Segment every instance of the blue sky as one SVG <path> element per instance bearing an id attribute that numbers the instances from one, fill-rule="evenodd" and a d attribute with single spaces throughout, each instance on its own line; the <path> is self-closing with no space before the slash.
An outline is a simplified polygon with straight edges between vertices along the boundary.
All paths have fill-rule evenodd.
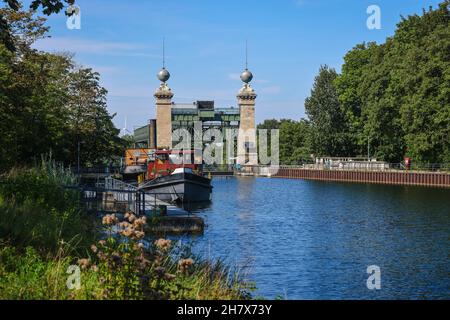
<path id="1" fill-rule="evenodd" d="M 305 116 L 304 100 L 309 95 L 314 78 L 321 64 L 326 64 L 340 70 L 344 54 L 358 43 L 370 41 L 384 42 L 387 36 L 391 36 L 400 17 L 422 12 L 422 8 L 436 7 L 440 0 L 270 0 L 222 0 L 76 0 L 81 9 L 81 30 L 69 30 L 66 26 L 66 17 L 62 14 L 50 16 L 48 23 L 51 27 L 51 38 L 39 41 L 35 47 L 48 51 L 67 51 L 75 53 L 75 60 L 82 65 L 91 67 L 101 73 L 102 83 L 108 90 L 108 109 L 117 114 L 114 121 L 119 128 L 123 128 L 126 116 L 128 120 L 128 129 L 144 124 L 155 114 L 153 93 L 159 84 L 156 75 L 162 64 L 162 38 L 166 38 L 166 66 L 172 75 L 168 83 L 174 93 L 174 102 L 188 102 L 211 99 L 216 101 L 216 106 L 225 107 L 237 105 L 235 96 L 241 85 L 239 75 L 245 66 L 245 41 L 248 40 L 249 56 L 249 68 L 254 74 L 253 86 L 258 94 L 256 110 L 257 123 L 269 118 L 286 118 L 299 119 Z M 381 30 L 369 30 L 366 26 L 367 6 L 377 4 L 381 10 Z"/>

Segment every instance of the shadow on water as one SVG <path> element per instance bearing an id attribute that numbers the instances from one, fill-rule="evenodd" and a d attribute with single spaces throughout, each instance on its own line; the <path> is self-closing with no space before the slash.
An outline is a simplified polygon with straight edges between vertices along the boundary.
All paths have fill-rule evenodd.
<path id="1" fill-rule="evenodd" d="M 189 212 L 201 212 L 211 207 L 212 203 L 212 201 L 207 201 L 203 202 L 197 202 L 183 203 L 177 204 L 179 207 Z"/>

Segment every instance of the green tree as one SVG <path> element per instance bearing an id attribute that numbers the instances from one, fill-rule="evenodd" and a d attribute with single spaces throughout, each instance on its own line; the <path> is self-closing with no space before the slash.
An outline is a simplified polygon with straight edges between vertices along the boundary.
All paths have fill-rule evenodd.
<path id="1" fill-rule="evenodd" d="M 348 141 L 348 132 L 344 114 L 339 103 L 338 94 L 334 83 L 338 75 L 335 70 L 325 65 L 320 67 L 319 73 L 316 77 L 311 94 L 305 101 L 305 110 L 311 125 L 311 146 L 313 153 L 317 156 L 347 156 L 351 150 Z"/>
<path id="2" fill-rule="evenodd" d="M 78 69 L 70 75 L 69 94 L 68 112 L 70 119 L 69 121 L 72 134 L 72 145 L 71 150 L 78 150 L 78 144 L 80 144 L 80 160 L 83 165 L 96 165 L 103 164 L 111 160 L 111 156 L 119 156 L 125 146 L 125 142 L 118 137 L 120 130 L 113 125 L 112 120 L 115 115 L 108 115 L 106 100 L 107 90 L 100 85 L 100 75 L 90 69 Z M 72 153 L 71 163 L 77 163 L 78 154 Z"/>
<path id="3" fill-rule="evenodd" d="M 44 154 L 52 153 L 54 159 L 69 165 L 77 165 L 78 141 L 81 145 L 81 160 L 83 165 L 104 163 L 121 154 L 124 147 L 124 141 L 118 137 L 119 132 L 112 123 L 113 115 L 109 115 L 106 108 L 106 89 L 99 85 L 100 75 L 90 69 L 75 67 L 75 63 L 69 54 L 52 54 L 32 49 L 31 46 L 36 39 L 44 36 L 48 30 L 44 25 L 45 20 L 34 17 L 34 11 L 18 11 L 2 8 L 0 12 L 8 24 L 15 51 L 9 50 L 5 44 L 0 44 L 0 118 L 2 125 L 0 129 L 0 170 L 5 170 L 16 165 L 31 165 Z"/>
<path id="4" fill-rule="evenodd" d="M 401 160 L 404 153 L 404 136 L 403 129 L 399 120 L 399 102 L 391 85 L 393 81 L 394 73 L 391 66 L 387 61 L 386 52 L 390 44 L 386 44 L 377 47 L 373 52 L 371 61 L 361 85 L 361 98 L 363 102 L 362 115 L 362 121 L 364 121 L 363 137 L 369 142 L 371 147 L 375 151 L 370 154 L 380 160 L 391 162 L 397 162 Z"/>
<path id="5" fill-rule="evenodd" d="M 75 2 L 75 0 L 33 0 L 30 5 L 30 9 L 37 10 L 41 6 L 44 14 L 49 15 L 53 13 L 57 13 L 61 11 L 66 3 L 68 5 L 73 5 Z M 20 0 L 3 0 L 3 2 L 13 10 L 18 11 L 22 6 Z"/>
<path id="6" fill-rule="evenodd" d="M 261 132 L 258 133 L 258 151 L 261 155 L 261 152 L 266 152 L 269 157 L 271 154 L 272 138 L 271 134 L 271 130 L 278 129 L 280 125 L 280 121 L 276 119 L 267 119 L 269 120 L 264 120 L 264 122 L 257 125 L 257 130 L 267 130 L 267 145 L 265 149 L 265 150 L 260 149 L 263 147 L 260 142 Z M 281 162 L 281 157 L 280 160 Z"/>
<path id="7" fill-rule="evenodd" d="M 0 129 L 1 153 L 0 157 L 2 160 L 0 166 L 4 168 L 19 163 L 23 163 L 23 159 L 30 160 L 30 155 L 36 154 L 42 147 L 41 140 L 48 138 L 44 132 L 48 118 L 45 114 L 45 109 L 61 108 L 59 104 L 52 106 L 54 99 L 46 100 L 38 98 L 48 95 L 56 98 L 59 94 L 51 94 L 45 89 L 52 87 L 50 83 L 56 84 L 51 90 L 57 91 L 59 80 L 54 71 L 54 65 L 48 59 L 52 59 L 49 55 L 39 54 L 30 48 L 33 39 L 37 39 L 43 36 L 46 31 L 42 19 L 33 19 L 33 12 L 17 12 L 6 9 L 0 9 L 0 14 L 7 20 L 16 51 L 12 52 L 7 49 L 5 45 L 0 44 L 0 54 L 2 58 L 0 62 L 0 71 L 3 75 L 1 85 L 2 97 L 0 101 L 2 124 Z"/>
<path id="8" fill-rule="evenodd" d="M 356 146 L 353 153 L 364 154 L 365 147 L 369 141 L 373 155 L 379 159 L 391 162 L 400 162 L 405 155 L 411 156 L 415 162 L 449 162 L 450 110 L 450 76 L 450 48 L 449 1 L 443 1 L 436 10 L 424 11 L 422 16 L 414 15 L 401 20 L 393 37 L 387 39 L 385 43 L 380 45 L 373 43 L 358 45 L 345 56 L 341 74 L 335 81 L 342 109 L 345 114 L 349 137 Z"/>
<path id="9" fill-rule="evenodd" d="M 75 0 L 33 0 L 30 5 L 29 9 L 34 12 L 41 7 L 43 14 L 50 15 L 54 13 L 59 13 L 63 9 L 65 5 L 73 5 L 75 2 Z M 8 50 L 12 51 L 16 50 L 11 29 L 6 18 L 3 16 L 3 12 L 0 12 L 0 43 L 4 45 Z M 11 9 L 10 11 L 20 12 L 23 7 L 22 1 L 16 0 L 3 0 L 2 2 L 7 6 L 5 7 Z"/>
<path id="10" fill-rule="evenodd" d="M 424 10 L 422 16 L 416 15 L 402 18 L 394 35 L 379 45 L 373 42 L 358 44 L 346 54 L 340 75 L 326 66 L 321 67 L 310 95 L 304 103 L 309 122 L 282 120 L 267 120 L 258 127 L 267 129 L 280 128 L 280 159 L 283 164 L 300 162 L 310 153 L 320 156 L 366 156 L 368 143 L 371 156 L 387 162 L 400 162 L 405 155 L 409 156 L 417 163 L 450 163 L 450 16 L 449 8 L 450 0 L 441 3 L 437 9 Z"/>
<path id="11" fill-rule="evenodd" d="M 344 63 L 342 67 L 342 73 L 338 76 L 334 82 L 338 94 L 342 112 L 346 123 L 347 141 L 349 147 L 348 156 L 358 156 L 365 155 L 368 138 L 363 129 L 367 119 L 363 117 L 363 107 L 364 93 L 362 85 L 367 73 L 366 69 L 370 66 L 370 62 L 375 50 L 377 50 L 377 46 L 374 42 L 366 44 L 359 44 L 346 54 L 344 58 Z"/>
<path id="12" fill-rule="evenodd" d="M 282 120 L 280 126 L 280 162 L 283 164 L 299 164 L 307 162 L 311 162 L 311 132 L 309 122 L 303 119 L 299 121 Z"/>
<path id="13" fill-rule="evenodd" d="M 288 119 L 283 119 L 279 120 L 273 119 L 269 119 L 258 125 L 258 129 L 267 129 L 269 133 L 271 129 L 279 129 L 279 155 L 280 163 L 285 165 L 292 164 L 299 164 L 311 161 L 311 151 L 310 126 L 307 120 L 296 121 Z M 269 138 L 268 145 L 269 151 L 271 146 L 271 142 Z"/>
<path id="14" fill-rule="evenodd" d="M 397 60 L 397 76 L 392 84 L 394 92 L 402 96 L 400 108 L 400 122 L 405 133 L 406 154 L 419 162 L 430 162 L 450 163 L 450 22 L 449 1 L 445 1 L 435 10 L 424 11 L 422 16 L 415 15 L 401 21 L 395 35 L 392 40 L 392 54 L 402 59 Z"/>

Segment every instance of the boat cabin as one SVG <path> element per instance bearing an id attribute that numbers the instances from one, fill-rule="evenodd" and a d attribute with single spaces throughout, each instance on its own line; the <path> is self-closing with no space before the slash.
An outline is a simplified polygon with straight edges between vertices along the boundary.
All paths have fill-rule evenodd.
<path id="1" fill-rule="evenodd" d="M 147 175 L 146 179 L 150 180 L 160 176 L 170 175 L 174 171 L 179 168 L 186 168 L 191 170 L 194 172 L 201 173 L 201 165 L 195 163 L 194 158 L 194 151 L 188 150 L 158 150 L 149 156 L 147 164 Z"/>

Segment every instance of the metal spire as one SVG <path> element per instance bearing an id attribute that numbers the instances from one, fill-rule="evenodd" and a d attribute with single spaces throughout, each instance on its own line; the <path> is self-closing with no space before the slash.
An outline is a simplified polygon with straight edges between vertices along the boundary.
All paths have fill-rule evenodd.
<path id="1" fill-rule="evenodd" d="M 246 52 L 245 50 L 245 67 L 247 71 L 248 69 L 248 41 L 246 38 L 245 48 Z"/>
<path id="2" fill-rule="evenodd" d="M 162 49 L 163 49 L 162 55 L 163 53 L 162 62 L 163 66 L 162 68 L 157 75 L 157 77 L 160 81 L 164 83 L 168 81 L 170 77 L 170 74 L 167 69 L 166 71 L 165 64 L 165 37 L 163 37 Z"/>
<path id="3" fill-rule="evenodd" d="M 248 70 L 248 42 L 246 39 L 245 46 L 245 69 L 242 73 L 240 77 L 243 82 L 247 84 L 249 84 L 253 78 L 253 77 L 252 73 Z"/>
<path id="4" fill-rule="evenodd" d="M 163 70 L 165 67 L 165 37 L 163 37 Z"/>

